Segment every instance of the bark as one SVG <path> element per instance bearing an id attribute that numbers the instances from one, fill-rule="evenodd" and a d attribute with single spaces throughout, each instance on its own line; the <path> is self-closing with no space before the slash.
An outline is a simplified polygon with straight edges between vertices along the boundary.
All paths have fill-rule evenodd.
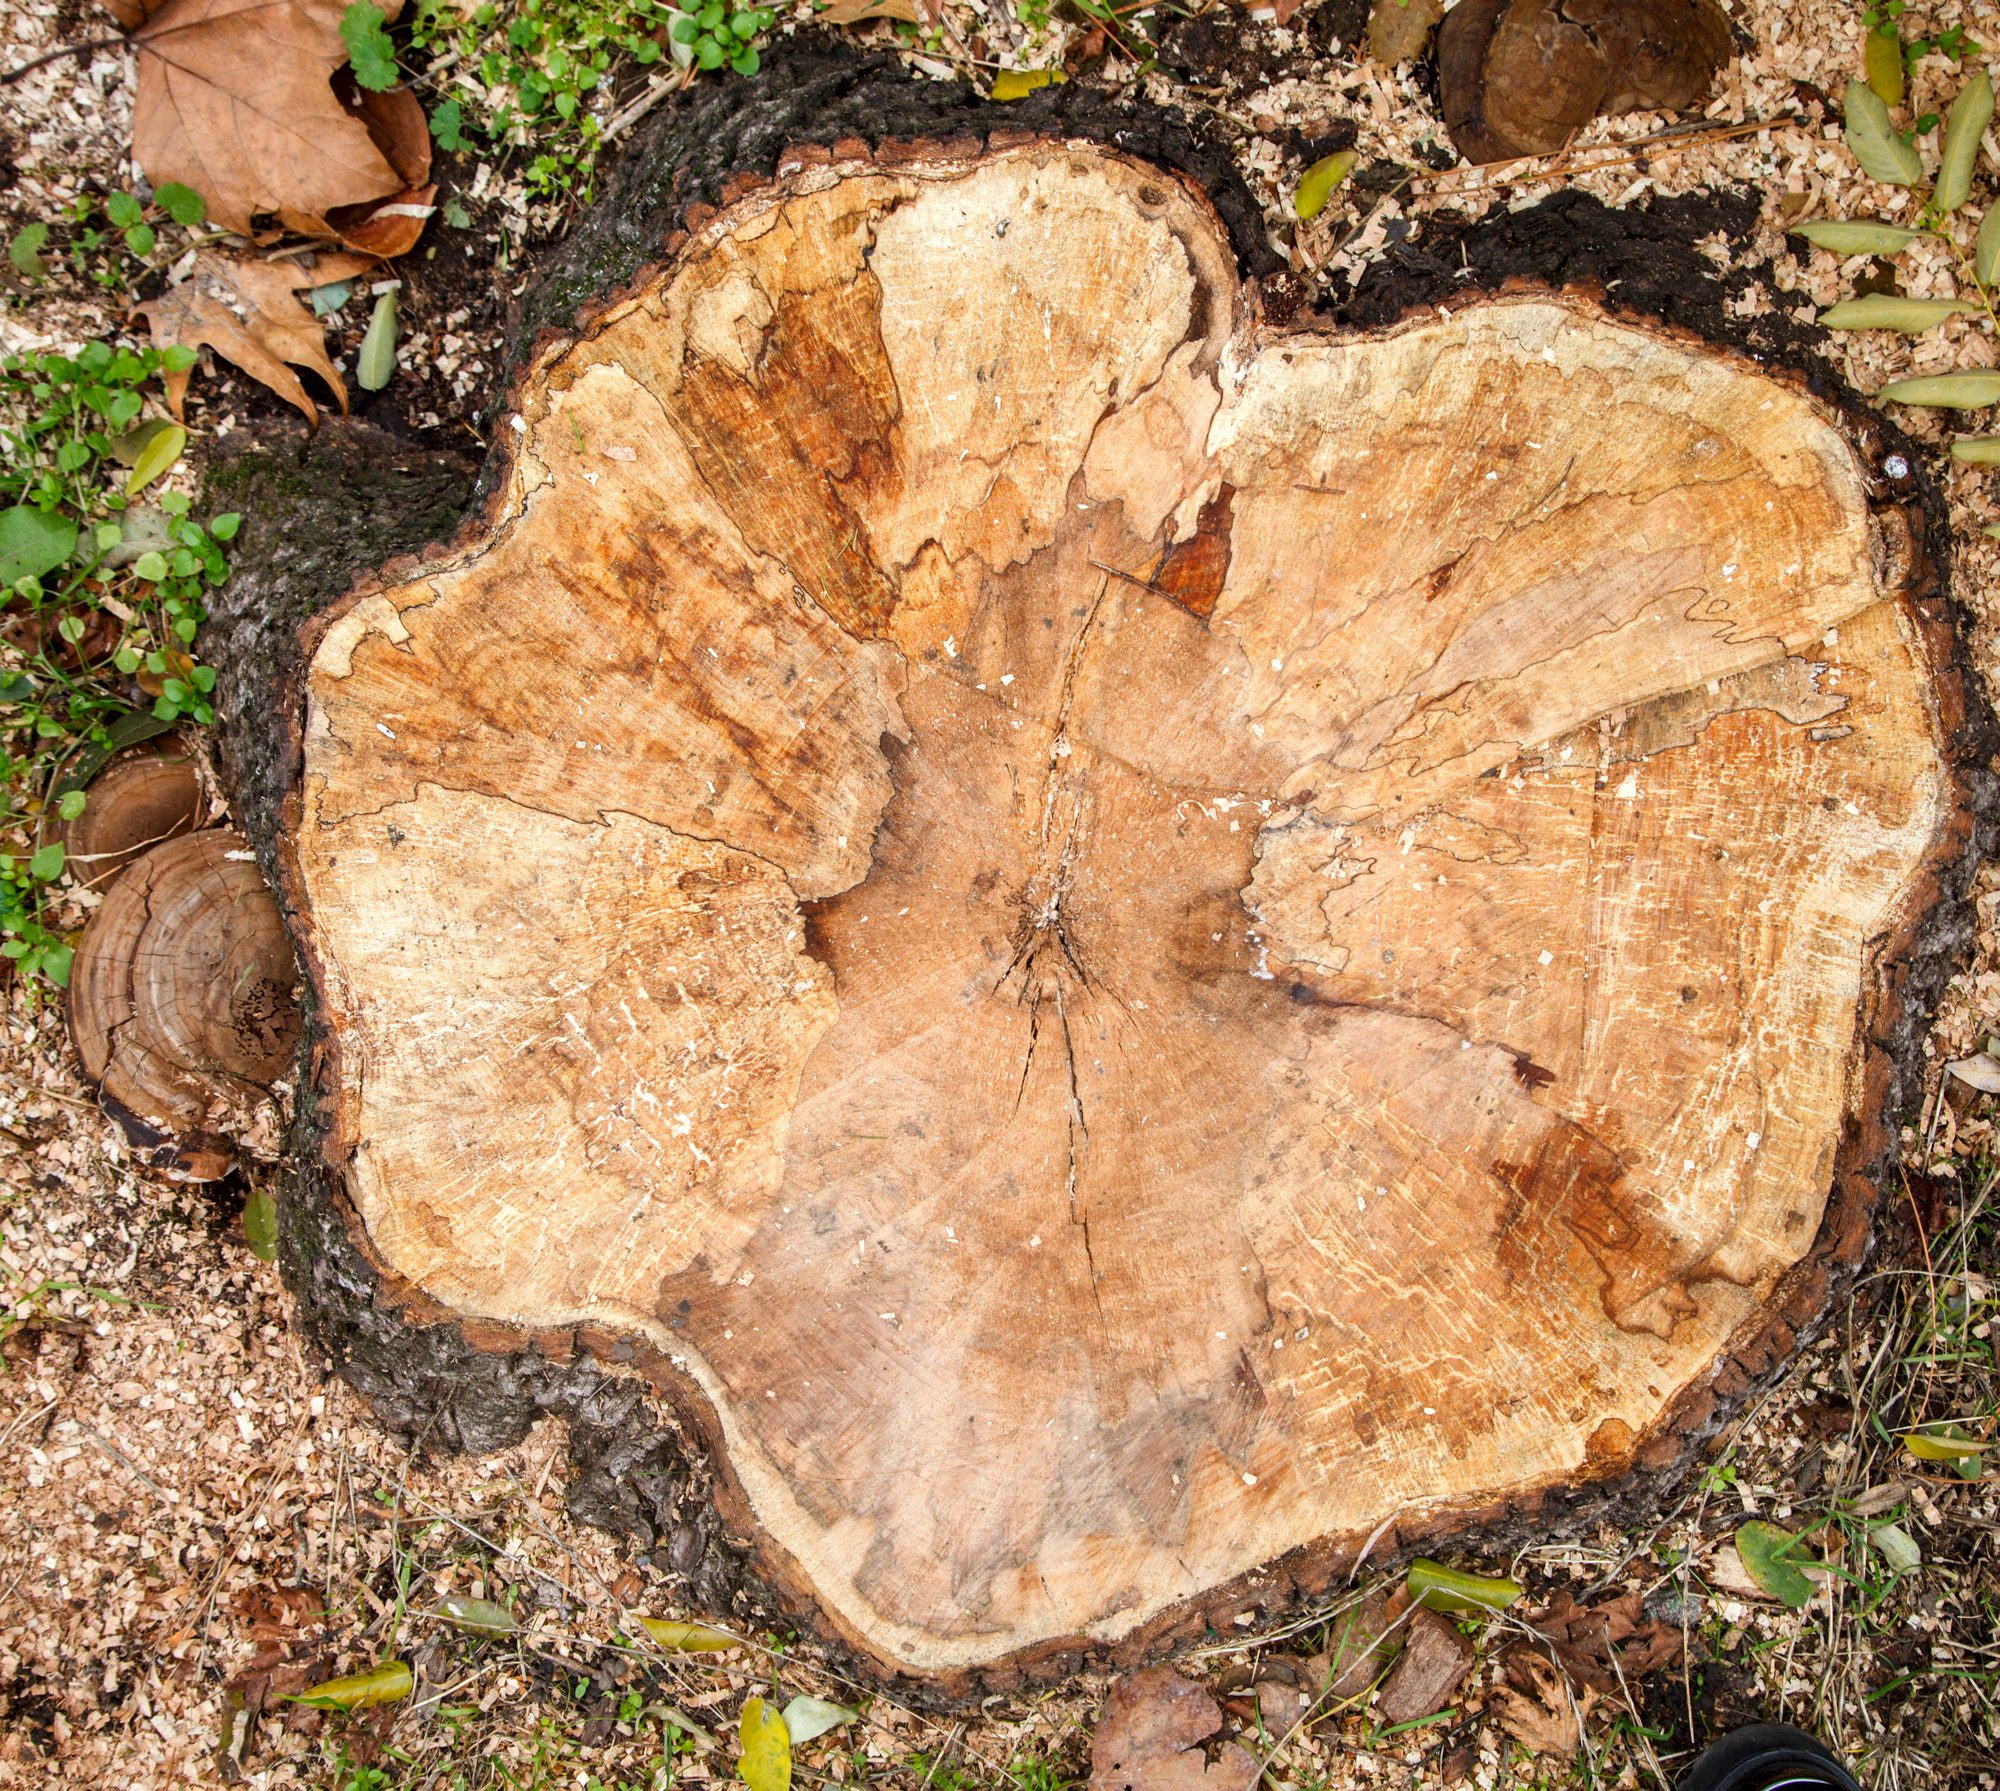
<path id="1" fill-rule="evenodd" d="M 225 632 L 228 709 L 279 708 L 278 741 L 230 733 L 239 807 L 278 881 L 316 989 L 282 1255 L 308 1325 L 392 1424 L 449 1447 L 496 1447 L 546 1412 L 571 1423 L 574 1509 L 655 1542 L 711 1613 L 799 1612 L 875 1671 L 950 1696 L 1152 1649 L 1425 1539 L 1560 1524 L 1657 1486 L 1816 1320 L 1861 1256 L 1923 1015 L 1966 940 L 1964 884 L 1989 831 L 1991 721 L 1968 681 L 1902 448 L 1805 380 L 1587 297 L 1510 292 L 1358 337 L 1259 325 L 1231 232 L 1186 181 L 1127 159 L 1004 138 L 788 158 L 786 181 L 677 221 L 739 143 L 772 167 L 801 83 L 775 82 L 777 123 L 734 137 L 702 105 L 665 122 L 630 180 L 692 238 L 568 341 L 541 338 L 479 508 L 449 547 L 382 564 L 441 535 L 465 469 L 320 441 L 302 489 L 363 513 L 271 553 L 247 526 Z M 651 251 L 645 236 L 571 257 L 560 304 L 592 265 L 622 279 Z M 1646 247 L 1662 290 L 1687 290 L 1694 258 Z M 1597 216 L 1607 243 L 1649 227 Z"/>

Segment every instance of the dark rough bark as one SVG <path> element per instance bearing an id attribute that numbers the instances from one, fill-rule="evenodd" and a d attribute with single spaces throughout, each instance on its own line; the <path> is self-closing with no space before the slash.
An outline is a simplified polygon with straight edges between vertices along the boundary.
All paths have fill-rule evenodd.
<path id="1" fill-rule="evenodd" d="M 747 1545 L 728 1536 L 705 1462 L 631 1364 L 630 1345 L 582 1337 L 561 1357 L 495 1327 L 458 1327 L 393 1295 L 355 1238 L 344 1193 L 322 1158 L 309 1040 L 282 1214 L 281 1263 L 310 1335 L 391 1426 L 421 1444 L 477 1450 L 509 1445 L 544 1415 L 567 1421 L 573 1462 L 568 1503 L 575 1516 L 639 1539 L 693 1607 L 751 1621 L 774 1612 L 772 1596 L 746 1573 Z M 1970 877 L 2000 839 L 2000 792 L 1986 770 L 2000 735 L 1962 651 L 1948 587 L 1942 502 L 1913 443 L 1848 402 L 1887 504 L 1912 506 L 1932 556 L 1930 590 L 1918 605 L 1950 673 L 1937 693 L 1955 764 L 1968 768 L 1968 821 L 1939 865 L 1921 933 L 1893 943 L 1898 966 L 1869 1070 L 1881 1123 L 1851 1129 L 1815 1250 L 1779 1291 L 1767 1326 L 1680 1410 L 1675 1434 L 1641 1473 L 1507 1509 L 1453 1531 L 1467 1547 L 1495 1547 L 1658 1511 L 1663 1488 L 1824 1319 L 1866 1255 L 1879 1185 L 1895 1160 L 1897 1119 L 1919 1091 L 1921 1037 L 1946 980 L 1964 960 L 1971 939 Z M 771 82 L 708 85 L 652 123 L 608 201 L 553 258 L 521 309 L 518 345 L 624 284 L 661 249 L 690 204 L 713 202 L 729 172 L 769 173 L 787 143 L 984 133 L 995 126 L 1103 136 L 1189 168 L 1217 198 L 1247 273 L 1270 268 L 1257 213 L 1241 183 L 1168 116 L 1126 113 L 1074 87 L 1017 107 L 987 108 L 961 90 L 910 83 L 886 60 L 805 48 L 773 62 Z M 246 513 L 235 569 L 204 647 L 222 671 L 223 750 L 238 813 L 269 867 L 280 805 L 297 775 L 271 722 L 273 705 L 297 702 L 297 625 L 364 569 L 450 535 L 473 488 L 470 464 L 358 425 L 327 424 L 317 437 L 231 443 L 210 474 L 208 502 Z M 1393 256 L 1332 314 L 1356 325 L 1380 324 L 1418 306 L 1515 281 L 1600 288 L 1614 304 L 1744 350 L 1833 396 L 1837 390 L 1804 331 L 1784 320 L 1734 318 L 1725 303 L 1755 271 L 1718 272 L 1690 243 L 1711 231 L 1741 238 L 1756 216 L 1750 197 L 1698 198 L 1620 213 L 1568 194 L 1528 211 L 1437 230 Z M 1286 1560 L 1210 1597 L 1204 1608 L 1141 1640 L 1147 1652 L 1190 1640 L 1246 1610 L 1277 1610 L 1325 1585 L 1330 1564 Z M 1019 1683 L 1014 1667 L 958 1681 L 903 1684 L 905 1696 L 946 1701 Z M 1375 1565 L 1447 1538 L 1389 1533 L 1375 1546 Z M 1081 1655 L 1057 1648 L 1030 1665 L 1039 1679 L 1082 1665 Z"/>

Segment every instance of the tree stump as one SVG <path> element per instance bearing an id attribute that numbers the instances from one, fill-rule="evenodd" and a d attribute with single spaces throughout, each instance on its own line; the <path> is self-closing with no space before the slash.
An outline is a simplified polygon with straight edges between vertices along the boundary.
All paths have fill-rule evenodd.
<path id="1" fill-rule="evenodd" d="M 484 507 L 450 547 L 389 564 L 311 622 L 276 861 L 317 1010 L 306 1203 L 288 1222 L 293 1276 L 341 1319 L 349 1367 L 403 1423 L 449 1407 L 454 1441 L 504 1440 L 544 1409 L 649 1436 L 611 1362 L 636 1365 L 711 1458 L 717 1500 L 764 1578 L 874 1665 L 950 1685 L 1161 1641 L 1181 1622 L 1314 1586 L 1351 1561 L 1673 1463 L 1715 1409 L 1786 1348 L 1862 1250 L 1908 1042 L 1907 971 L 1950 930 L 1982 751 L 1913 507 L 1887 501 L 1864 426 L 1798 378 L 1575 294 L 1494 293 L 1361 334 L 1265 325 L 1216 215 L 1184 178 L 1094 144 L 999 141 L 798 153 L 527 367 Z M 667 1472 L 637 1443 L 607 1473 Z"/>

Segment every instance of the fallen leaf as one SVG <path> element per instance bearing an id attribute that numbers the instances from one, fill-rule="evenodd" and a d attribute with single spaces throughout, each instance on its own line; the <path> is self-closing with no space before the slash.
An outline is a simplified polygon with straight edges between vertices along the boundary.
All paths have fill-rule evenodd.
<path id="1" fill-rule="evenodd" d="M 1111 1687 L 1092 1743 L 1090 1791 L 1249 1791 L 1259 1777 L 1258 1763 L 1235 1742 L 1225 1745 L 1211 1764 L 1199 1745 L 1221 1728 L 1222 1712 L 1206 1691 L 1167 1667 L 1153 1667 L 1121 1677 Z"/>
<path id="2" fill-rule="evenodd" d="M 1498 1692 L 1497 1711 L 1501 1727 L 1536 1756 L 1571 1757 L 1581 1747 L 1585 1721 L 1599 1694 L 1588 1686 L 1575 1695 L 1557 1668 L 1524 1650 L 1517 1656 L 1519 1668 L 1510 1660 L 1509 1680 L 1526 1679 L 1525 1690 L 1510 1683 Z"/>
<path id="3" fill-rule="evenodd" d="M 357 354 L 356 377 L 363 390 L 378 391 L 386 387 L 395 370 L 397 339 L 397 310 L 396 293 L 393 288 L 379 295 Z"/>
<path id="4" fill-rule="evenodd" d="M 998 102 L 1010 102 L 1020 100 L 1032 92 L 1045 87 L 1066 82 L 1068 76 L 1059 70 L 1045 68 L 1032 70 L 1003 69 L 995 75 L 989 93 L 991 99 Z"/>
<path id="5" fill-rule="evenodd" d="M 868 22 L 878 19 L 898 20 L 915 24 L 921 21 L 912 0 L 834 0 L 834 3 L 815 15 L 822 22 L 840 25 Z"/>
<path id="6" fill-rule="evenodd" d="M 341 1677 L 316 1684 L 292 1696 L 290 1700 L 318 1708 L 340 1709 L 349 1711 L 397 1701 L 407 1696 L 415 1685 L 411 1667 L 405 1661 L 390 1659 L 362 1673 Z"/>
<path id="7" fill-rule="evenodd" d="M 1962 463 L 1977 465 L 2000 465 L 2000 436 L 1988 435 L 1975 437 L 1964 437 L 1954 440 L 1950 449 L 1952 457 Z"/>
<path id="8" fill-rule="evenodd" d="M 741 1754 L 737 1774 L 752 1791 L 788 1791 L 793 1777 L 789 1735 L 785 1721 L 776 1708 L 760 1697 L 753 1697 L 745 1702 L 740 1721 Z"/>
<path id="9" fill-rule="evenodd" d="M 1374 1714 L 1383 1726 L 1396 1726 L 1429 1717 L 1449 1705 L 1473 1664 L 1474 1648 L 1449 1620 L 1428 1609 L 1418 1609 L 1411 1617 L 1403 1649 L 1379 1692 Z"/>
<path id="10" fill-rule="evenodd" d="M 1919 376 L 1894 382 L 1884 388 L 1876 395 L 1893 402 L 1941 408 L 1984 408 L 2000 401 L 2000 372 L 1975 372 Z"/>
<path id="11" fill-rule="evenodd" d="M 1975 312 L 1977 307 L 1966 301 L 1904 297 L 1883 293 L 1874 293 L 1839 301 L 1820 313 L 1818 320 L 1827 329 L 1887 330 L 1920 335 L 1952 316 Z"/>
<path id="12" fill-rule="evenodd" d="M 1974 73 L 1955 98 L 1947 115 L 1938 171 L 1933 187 L 1932 204 L 1939 213 L 1956 211 L 1969 198 L 1971 181 L 1983 135 L 1995 111 L 1995 95 L 1989 78 L 1983 70 Z"/>
<path id="13" fill-rule="evenodd" d="M 1891 255 L 1906 247 L 1916 234 L 1914 230 L 1876 220 L 1848 220 L 1826 219 L 1794 225 L 1790 233 L 1804 237 L 1812 245 L 1842 255 Z"/>
<path id="14" fill-rule="evenodd" d="M 1862 81 L 1849 81 L 1844 100 L 1844 141 L 1865 175 L 1882 183 L 1910 187 L 1923 177 L 1922 162 L 1915 149 L 1896 131 L 1882 98 Z"/>
<path id="15" fill-rule="evenodd" d="M 1916 1571 L 1923 1563 L 1922 1549 L 1901 1526 L 1892 1522 L 1872 1526 L 1867 1533 L 1867 1540 L 1880 1554 L 1893 1573 L 1902 1574 Z"/>
<path id="16" fill-rule="evenodd" d="M 1357 158 L 1355 150 L 1349 149 L 1333 153 L 1313 163 L 1305 172 L 1295 190 L 1293 200 L 1295 214 L 1301 222 L 1309 222 L 1324 210 L 1333 192 L 1345 181 Z"/>
<path id="17" fill-rule="evenodd" d="M 1987 1053 L 1982 1052 L 1945 1064 L 1946 1072 L 1979 1092 L 1991 1094 L 2000 1093 L 2000 1060 Z M 1953 452 L 1959 458 L 1983 462 L 1985 456 L 1973 453 L 1958 454 L 1959 444 L 1954 444 Z"/>
<path id="18" fill-rule="evenodd" d="M 1802 1608 L 1812 1597 L 1815 1587 L 1802 1569 L 1798 1558 L 1799 1540 L 1795 1535 L 1763 1520 L 1752 1520 L 1740 1526 L 1734 1539 L 1742 1567 L 1756 1587 L 1768 1596 L 1792 1609 Z"/>
<path id="19" fill-rule="evenodd" d="M 1896 107 L 1903 103 L 1906 87 L 1906 68 L 1904 48 L 1894 24 L 1890 23 L 1886 32 L 1878 25 L 1869 29 L 1866 36 L 1863 65 L 1867 84 L 1887 106 Z"/>
<path id="20" fill-rule="evenodd" d="M 492 1639 L 498 1639 L 515 1632 L 519 1625 L 513 1615 L 504 1605 L 490 1600 L 450 1594 L 439 1601 L 438 1613 L 444 1620 L 465 1631 Z"/>
<path id="21" fill-rule="evenodd" d="M 268 1189 L 259 1186 L 252 1189 L 246 1199 L 242 1217 L 245 1240 L 252 1253 L 261 1261 L 269 1262 L 275 1260 L 278 1231 L 276 1203 Z"/>
<path id="22" fill-rule="evenodd" d="M 801 1694 L 793 1697 L 785 1706 L 782 1713 L 783 1722 L 792 1744 L 802 1745 L 846 1723 L 857 1720 L 857 1712 L 821 1699 Z"/>
<path id="23" fill-rule="evenodd" d="M 135 307 L 160 345 L 207 346 L 316 421 L 318 411 L 291 367 L 307 368 L 325 380 L 344 413 L 348 406 L 345 386 L 326 353 L 322 327 L 300 301 L 299 291 L 332 277 L 324 263 L 355 258 L 322 257 L 322 266 L 310 272 L 295 262 L 263 262 L 234 259 L 204 252 L 197 256 L 187 279 L 154 301 Z M 166 373 L 168 407 L 177 420 L 181 418 L 189 373 Z"/>
<path id="24" fill-rule="evenodd" d="M 74 550 L 78 536 L 77 525 L 65 516 L 26 505 L 0 510 L 0 590 L 11 586 L 19 579 L 42 576 L 63 564 Z"/>
<path id="25" fill-rule="evenodd" d="M 370 94 L 343 77 L 349 98 L 335 89 L 349 54 L 340 34 L 341 0 L 164 0 L 132 30 L 140 70 L 133 128 L 133 155 L 156 187 L 177 182 L 201 194 L 215 223 L 246 235 L 256 214 L 268 213 L 304 234 L 346 236 L 359 227 L 375 201 L 403 198 L 429 174 L 429 137 L 420 102 L 406 89 Z M 394 18 L 402 0 L 387 0 L 383 15 Z M 359 205 L 364 210 L 336 221 L 333 214 Z"/>
<path id="26" fill-rule="evenodd" d="M 1911 1456 L 1922 1461 L 1955 1463 L 1969 1459 L 1976 1460 L 1991 1444 L 1965 1436 L 1957 1426 L 1936 1424 L 1904 1434 L 1900 1439 Z"/>
<path id="27" fill-rule="evenodd" d="M 1973 261 L 1975 273 L 1980 282 L 1991 288 L 2000 272 L 2000 204 L 1989 208 L 1983 216 L 1975 236 Z"/>
<path id="28" fill-rule="evenodd" d="M 128 498 L 135 496 L 173 466 L 185 448 L 188 438 L 186 430 L 176 423 L 166 423 L 150 433 L 147 439 L 140 445 L 127 479 L 125 491 Z"/>
<path id="29" fill-rule="evenodd" d="M 1437 1611 L 1503 1611 L 1522 1595 L 1521 1585 L 1509 1579 L 1480 1576 L 1454 1570 L 1435 1561 L 1420 1557 L 1411 1562 L 1406 1583 L 1411 1599 L 1425 1609 Z"/>
<path id="30" fill-rule="evenodd" d="M 638 1621 L 641 1628 L 660 1646 L 677 1652 L 717 1652 L 741 1646 L 741 1639 L 731 1633 L 697 1622 L 664 1620 L 641 1616 Z"/>

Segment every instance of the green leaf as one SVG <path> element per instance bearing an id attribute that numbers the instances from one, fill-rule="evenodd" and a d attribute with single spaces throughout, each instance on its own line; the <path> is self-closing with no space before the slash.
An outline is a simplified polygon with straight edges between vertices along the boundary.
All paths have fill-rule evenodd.
<path id="1" fill-rule="evenodd" d="M 745 1702 L 740 1721 L 741 1756 L 738 1763 L 738 1775 L 750 1791 L 789 1791 L 792 1778 L 790 1738 L 782 1715 L 761 1697 L 753 1697 Z"/>
<path id="2" fill-rule="evenodd" d="M 46 275 L 48 267 L 40 252 L 47 242 L 49 231 L 48 223 L 37 221 L 25 225 L 14 233 L 9 243 L 9 259 L 15 271 L 28 278 L 40 278 Z"/>
<path id="3" fill-rule="evenodd" d="M 105 211 L 110 222 L 117 228 L 126 229 L 141 222 L 144 215 L 144 205 L 132 194 L 120 192 L 109 196 L 105 203 Z"/>
<path id="4" fill-rule="evenodd" d="M 1949 317 L 1975 312 L 1977 307 L 1965 301 L 1899 297 L 1891 294 L 1876 293 L 1839 301 L 1820 314 L 1818 321 L 1831 330 L 1889 330 L 1916 335 L 1939 325 Z"/>
<path id="5" fill-rule="evenodd" d="M 66 849 L 60 842 L 53 842 L 40 848 L 29 858 L 28 867 L 30 876 L 40 882 L 52 882 L 61 876 L 66 862 Z"/>
<path id="6" fill-rule="evenodd" d="M 149 582 L 157 583 L 167 578 L 169 574 L 168 563 L 164 555 L 155 550 L 141 554 L 134 562 L 132 570 L 136 576 Z"/>
<path id="7" fill-rule="evenodd" d="M 516 1619 L 506 1607 L 494 1601 L 450 1594 L 441 1600 L 438 1609 L 439 1616 L 461 1629 L 492 1639 L 504 1638 L 519 1628 Z"/>
<path id="8" fill-rule="evenodd" d="M 1346 179 L 1357 159 L 1356 151 L 1349 149 L 1331 154 L 1317 161 L 1305 171 L 1294 192 L 1293 201 L 1295 214 L 1301 222 L 1310 222 L 1324 210 L 1333 193 Z"/>
<path id="9" fill-rule="evenodd" d="M 697 65 L 704 70 L 712 70 L 720 66 L 725 59 L 725 52 L 714 37 L 704 36 L 697 40 L 695 51 Z"/>
<path id="10" fill-rule="evenodd" d="M 150 225 L 140 224 L 131 227 L 122 234 L 127 248 L 134 255 L 143 259 L 152 253 L 157 241 L 156 234 Z"/>
<path id="11" fill-rule="evenodd" d="M 1522 1587 L 1511 1579 L 1483 1577 L 1459 1572 L 1427 1558 L 1418 1558 L 1410 1564 L 1406 1585 L 1413 1602 L 1434 1611 L 1504 1611 L 1522 1595 Z"/>
<path id="12" fill-rule="evenodd" d="M 989 95 L 992 100 L 1003 102 L 1016 101 L 1041 88 L 1067 82 L 1067 75 L 1059 69 L 1044 68 L 1029 70 L 1003 70 L 994 75 Z"/>
<path id="13" fill-rule="evenodd" d="M 68 988 L 73 957 L 73 948 L 64 942 L 44 946 L 41 963 L 42 973 L 55 985 L 62 988 Z"/>
<path id="14" fill-rule="evenodd" d="M 395 370 L 397 338 L 397 310 L 395 289 L 391 289 L 378 297 L 357 355 L 357 381 L 365 390 L 378 391 L 387 385 Z"/>
<path id="15" fill-rule="evenodd" d="M 1745 1569 L 1752 1581 L 1774 1599 L 1792 1609 L 1802 1608 L 1813 1596 L 1814 1584 L 1795 1562 L 1800 1540 L 1791 1533 L 1763 1520 L 1752 1520 L 1737 1528 L 1735 1543 Z"/>
<path id="16" fill-rule="evenodd" d="M 206 219 L 206 206 L 200 194 L 188 186 L 174 182 L 168 182 L 154 189 L 154 200 L 176 224 L 187 228 L 201 224 Z"/>
<path id="17" fill-rule="evenodd" d="M 1969 197 L 1971 181 L 1984 133 L 1993 116 L 1995 107 L 1994 92 L 1988 75 L 1981 69 L 1968 80 L 1954 100 L 1947 116 L 1938 172 L 1933 191 L 1933 205 L 1944 214 L 1954 211 Z"/>
<path id="18" fill-rule="evenodd" d="M 208 525 L 208 532 L 216 541 L 227 542 L 233 539 L 240 526 L 241 518 L 239 513 L 224 513 L 213 518 Z"/>
<path id="19" fill-rule="evenodd" d="M 414 1678 L 408 1663 L 392 1658 L 363 1673 L 341 1677 L 320 1683 L 299 1694 L 292 1695 L 289 1700 L 318 1708 L 339 1709 L 349 1711 L 397 1701 L 407 1696 L 414 1687 Z"/>
<path id="20" fill-rule="evenodd" d="M 1982 218 L 1975 239 L 1973 255 L 1976 277 L 1983 286 L 1991 287 L 2000 271 L 2000 204 L 1989 208 Z"/>
<path id="21" fill-rule="evenodd" d="M 1914 230 L 1876 220 L 1829 220 L 1810 221 L 1793 227 L 1791 234 L 1803 237 L 1814 246 L 1845 256 L 1865 254 L 1893 255 L 1909 244 L 1917 234 Z"/>
<path id="22" fill-rule="evenodd" d="M 742 1640 L 733 1634 L 698 1622 L 664 1620 L 641 1616 L 638 1621 L 640 1627 L 661 1647 L 680 1652 L 717 1652 L 740 1646 Z"/>
<path id="23" fill-rule="evenodd" d="M 1919 376 L 1897 381 L 1885 387 L 1876 395 L 1892 402 L 1929 407 L 1968 409 L 1984 408 L 2000 401 L 2000 372 L 1978 372 Z"/>
<path id="24" fill-rule="evenodd" d="M 843 1724 L 857 1720 L 858 1712 L 814 1697 L 801 1694 L 792 1698 L 783 1708 L 782 1721 L 793 1746 L 800 1746 Z"/>
<path id="25" fill-rule="evenodd" d="M 87 805 L 87 792 L 80 789 L 72 789 L 63 793 L 58 801 L 58 817 L 65 823 L 76 819 L 84 812 Z"/>
<path id="26" fill-rule="evenodd" d="M 461 152 L 471 147 L 463 135 L 464 115 L 461 103 L 454 98 L 447 99 L 434 109 L 430 116 L 430 128 L 433 138 L 448 152 Z"/>
<path id="27" fill-rule="evenodd" d="M 760 54 L 756 46 L 752 45 L 745 48 L 729 59 L 731 68 L 738 74 L 746 77 L 755 75 L 760 69 Z"/>
<path id="28" fill-rule="evenodd" d="M 1906 187 L 1916 184 L 1922 177 L 1922 163 L 1917 151 L 1896 132 L 1882 99 L 1862 81 L 1849 81 L 1846 91 L 1844 108 L 1846 144 L 1865 174 L 1883 183 Z"/>
<path id="29" fill-rule="evenodd" d="M 1950 450 L 1953 459 L 1964 464 L 1986 466 L 2000 465 L 2000 435 L 1960 437 L 1952 442 Z"/>
<path id="30" fill-rule="evenodd" d="M 268 1189 L 260 1184 L 252 1189 L 245 1201 L 242 1219 L 245 1240 L 252 1253 L 260 1260 L 268 1262 L 275 1260 L 277 1241 L 277 1204 Z"/>
<path id="31" fill-rule="evenodd" d="M 371 0 L 353 0 L 342 14 L 339 31 L 348 48 L 349 65 L 359 85 L 371 91 L 386 91 L 396 86 L 397 76 L 395 49 L 385 30 L 385 13 Z"/>
<path id="32" fill-rule="evenodd" d="M 9 587 L 22 578 L 39 577 L 60 567 L 74 551 L 78 536 L 78 525 L 68 517 L 23 505 L 0 511 L 0 588 Z"/>
<path id="33" fill-rule="evenodd" d="M 127 497 L 135 496 L 164 474 L 179 460 L 188 440 L 187 430 L 170 422 L 166 427 L 153 433 L 135 459 L 125 487 Z"/>

